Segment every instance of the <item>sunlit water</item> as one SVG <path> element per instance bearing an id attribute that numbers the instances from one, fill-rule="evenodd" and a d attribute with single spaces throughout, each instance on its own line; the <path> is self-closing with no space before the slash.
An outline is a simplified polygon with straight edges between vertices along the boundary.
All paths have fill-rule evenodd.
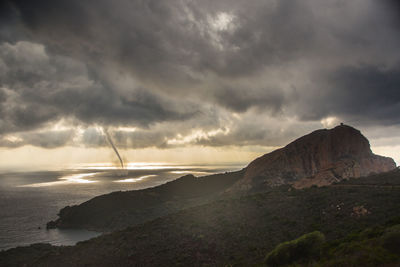
<path id="1" fill-rule="evenodd" d="M 243 167 L 240 163 L 220 166 L 210 165 L 194 165 L 190 166 L 159 164 L 143 164 L 130 164 L 123 170 L 113 166 L 103 164 L 87 166 L 84 165 L 68 169 L 56 171 L 36 171 L 32 172 L 3 171 L 0 175 L 0 250 L 36 243 L 50 243 L 54 245 L 72 245 L 80 241 L 92 238 L 100 234 L 83 230 L 62 230 L 56 229 L 46 230 L 46 223 L 57 218 L 58 211 L 65 206 L 78 204 L 88 200 L 95 196 L 116 191 L 136 190 L 156 186 L 190 173 L 198 177 L 227 171 L 237 170 Z"/>

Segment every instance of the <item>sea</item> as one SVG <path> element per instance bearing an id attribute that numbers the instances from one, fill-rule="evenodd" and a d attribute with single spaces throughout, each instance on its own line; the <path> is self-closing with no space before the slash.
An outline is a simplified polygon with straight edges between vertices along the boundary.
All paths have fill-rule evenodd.
<path id="1" fill-rule="evenodd" d="M 137 190 L 157 186 L 187 174 L 192 174 L 198 177 L 219 173 L 243 169 L 244 164 L 234 163 L 214 165 L 196 164 L 185 165 L 161 163 L 129 163 L 126 167 L 122 168 L 108 164 L 83 164 L 55 170 L 36 170 L 32 171 L 14 170 L 0 170 L 0 251 L 20 246 L 24 246 L 36 243 L 49 243 L 53 245 L 73 245 L 80 241 L 86 240 L 97 236 L 101 233 L 79 229 L 69 229 L 65 230 L 57 229 L 46 230 L 46 223 L 51 220 L 55 220 L 60 209 L 66 206 L 77 205 L 99 195 L 117 191 Z"/>

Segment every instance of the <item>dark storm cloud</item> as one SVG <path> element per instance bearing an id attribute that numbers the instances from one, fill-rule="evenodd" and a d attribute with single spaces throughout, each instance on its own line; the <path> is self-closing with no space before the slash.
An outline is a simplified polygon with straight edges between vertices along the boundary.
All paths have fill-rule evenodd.
<path id="1" fill-rule="evenodd" d="M 339 114 L 346 114 L 360 121 L 371 122 L 377 124 L 400 124 L 400 65 L 390 69 L 380 68 L 376 66 L 362 66 L 358 67 L 341 68 L 338 72 L 333 73 L 331 77 L 331 82 L 335 88 L 329 93 L 328 98 L 330 101 L 326 101 L 330 107 L 336 104 L 335 108 Z"/>
<path id="2" fill-rule="evenodd" d="M 166 141 L 167 138 L 170 138 L 174 135 L 170 132 L 166 131 L 161 132 L 153 131 L 145 131 L 129 132 L 119 131 L 114 134 L 114 137 L 119 146 L 123 148 L 140 148 L 153 147 L 164 148 L 167 146 Z"/>
<path id="3" fill-rule="evenodd" d="M 0 57 L 0 62 L 5 63 L 4 73 L 0 74 L 1 85 L 8 89 L 3 89 L 0 96 L 1 106 L 0 132 L 5 133 L 9 132 L 33 129 L 48 122 L 55 121 L 63 117 L 71 117 L 87 124 L 121 125 L 126 124 L 138 125 L 145 127 L 155 122 L 167 120 L 182 120 L 195 115 L 195 110 L 188 105 L 182 104 L 178 110 L 173 100 L 153 94 L 144 88 L 130 88 L 131 90 L 123 95 L 116 93 L 108 82 L 88 72 L 85 65 L 65 57 L 49 57 L 42 46 L 24 42 L 20 42 L 15 45 L 6 44 L 1 46 Z"/>
<path id="4" fill-rule="evenodd" d="M 51 1 L 43 0 L 33 1 L 11 1 L 18 10 L 22 20 L 31 32 L 31 38 L 44 43 L 53 51 L 96 61 L 111 60 L 133 70 L 134 74 L 145 79 L 157 80 L 162 83 L 166 81 L 175 84 L 197 81 L 186 70 L 201 72 L 211 71 L 223 76 L 244 75 L 260 70 L 263 66 L 298 57 L 316 45 L 313 15 L 309 7 L 301 1 L 254 1 L 249 6 L 241 0 L 232 5 L 230 1 L 222 1 L 218 4 L 211 1 L 198 2 L 182 1 L 127 1 L 123 0 L 116 2 L 102 0 L 98 1 Z M 218 16 L 221 12 L 232 13 L 232 29 L 224 31 L 218 28 Z"/>
<path id="5" fill-rule="evenodd" d="M 396 66 L 389 69 L 384 67 L 365 65 L 360 66 L 354 66 L 342 67 L 335 71 L 320 74 L 323 80 L 318 83 L 322 86 L 316 89 L 313 99 L 315 103 L 303 109 L 306 119 L 319 119 L 323 117 L 335 114 L 347 119 L 349 122 L 358 123 L 389 125 L 400 125 L 400 66 Z"/>
<path id="6" fill-rule="evenodd" d="M 12 4 L 10 2 L 6 1 L 1 1 L 0 4 L 0 21 L 2 24 L 3 25 L 5 23 L 9 23 L 9 21 L 14 19 L 15 16 Z"/>
<path id="7" fill-rule="evenodd" d="M 26 145 L 30 145 L 37 146 L 45 148 L 54 148 L 71 144 L 74 136 L 74 130 L 65 130 L 61 131 L 54 131 L 36 132 L 30 133 L 28 132 L 19 134 L 18 139 L 14 139 L 0 138 L 0 146 L 5 147 L 18 147 Z"/>
<path id="8" fill-rule="evenodd" d="M 283 106 L 288 104 L 291 100 L 295 91 L 287 93 L 283 90 L 281 90 L 274 88 L 253 88 L 249 87 L 243 88 L 244 87 L 238 88 L 228 88 L 220 88 L 215 91 L 215 98 L 220 105 L 229 109 L 233 111 L 242 113 L 246 111 L 250 108 L 257 108 L 263 110 L 268 110 L 275 114 L 281 112 Z"/>
<path id="9" fill-rule="evenodd" d="M 236 144 L 244 145 L 281 143 L 302 131 L 287 124 L 285 137 L 278 138 L 279 132 L 270 130 L 281 126 L 280 121 L 294 116 L 310 125 L 329 116 L 338 117 L 344 121 L 378 125 L 399 125 L 399 79 L 400 15 L 398 1 L 386 0 L 382 1 L 364 0 L 347 1 L 337 0 L 324 1 L 314 0 L 223 0 L 219 1 L 143 0 L 89 0 L 85 1 L 71 0 L 49 1 L 8 0 L 0 2 L 0 133 L 5 134 L 36 130 L 66 118 L 74 125 L 114 127 L 124 126 L 141 128 L 134 132 L 114 131 L 113 135 L 118 146 L 139 148 L 148 146 L 167 147 L 168 141 L 179 135 L 190 135 L 193 129 L 209 132 L 218 129 L 231 129 L 220 134 L 192 140 L 195 144 L 216 146 Z M 105 146 L 104 139 L 99 133 L 87 130 L 81 140 L 88 146 Z M 276 118 L 266 129 L 263 125 L 263 116 Z M 254 123 L 242 123 L 243 117 L 250 120 Z M 32 143 L 47 146 L 32 139 Z M 237 114 L 243 115 L 242 119 L 235 118 Z"/>

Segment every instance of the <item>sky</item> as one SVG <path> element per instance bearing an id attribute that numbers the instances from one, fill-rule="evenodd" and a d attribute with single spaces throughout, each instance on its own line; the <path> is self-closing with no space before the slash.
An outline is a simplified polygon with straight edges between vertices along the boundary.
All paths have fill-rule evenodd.
<path id="1" fill-rule="evenodd" d="M 248 162 L 258 156 L 282 146 L 305 134 L 320 128 L 331 128 L 342 122 L 357 128 L 368 138 L 375 153 L 391 156 L 400 164 L 400 3 L 395 0 L 194 0 L 35 0 L 2 0 L 0 4 L 0 166 L 25 166 L 107 162 L 119 163 L 104 134 L 108 132 L 126 162 Z"/>

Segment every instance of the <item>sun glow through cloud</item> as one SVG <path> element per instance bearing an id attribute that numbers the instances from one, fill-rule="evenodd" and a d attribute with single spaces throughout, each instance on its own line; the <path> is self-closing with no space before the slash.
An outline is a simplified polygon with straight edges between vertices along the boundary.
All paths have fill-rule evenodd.
<path id="1" fill-rule="evenodd" d="M 196 141 L 207 140 L 218 135 L 225 135 L 229 134 L 230 130 L 229 128 L 221 129 L 222 128 L 214 130 L 213 130 L 205 132 L 206 131 L 200 130 L 196 130 L 192 131 L 189 135 L 183 136 L 179 133 L 175 138 L 168 140 L 167 139 L 167 144 L 172 145 L 180 145 L 189 144 Z"/>
<path id="2" fill-rule="evenodd" d="M 339 124 L 339 119 L 337 117 L 331 116 L 325 118 L 320 121 L 323 126 L 323 127 L 327 128 L 331 128 Z"/>
<path id="3" fill-rule="evenodd" d="M 210 18 L 209 21 L 212 28 L 218 31 L 225 31 L 230 29 L 233 27 L 232 23 L 235 17 L 234 16 L 234 15 L 224 12 L 219 12 L 214 18 Z"/>

